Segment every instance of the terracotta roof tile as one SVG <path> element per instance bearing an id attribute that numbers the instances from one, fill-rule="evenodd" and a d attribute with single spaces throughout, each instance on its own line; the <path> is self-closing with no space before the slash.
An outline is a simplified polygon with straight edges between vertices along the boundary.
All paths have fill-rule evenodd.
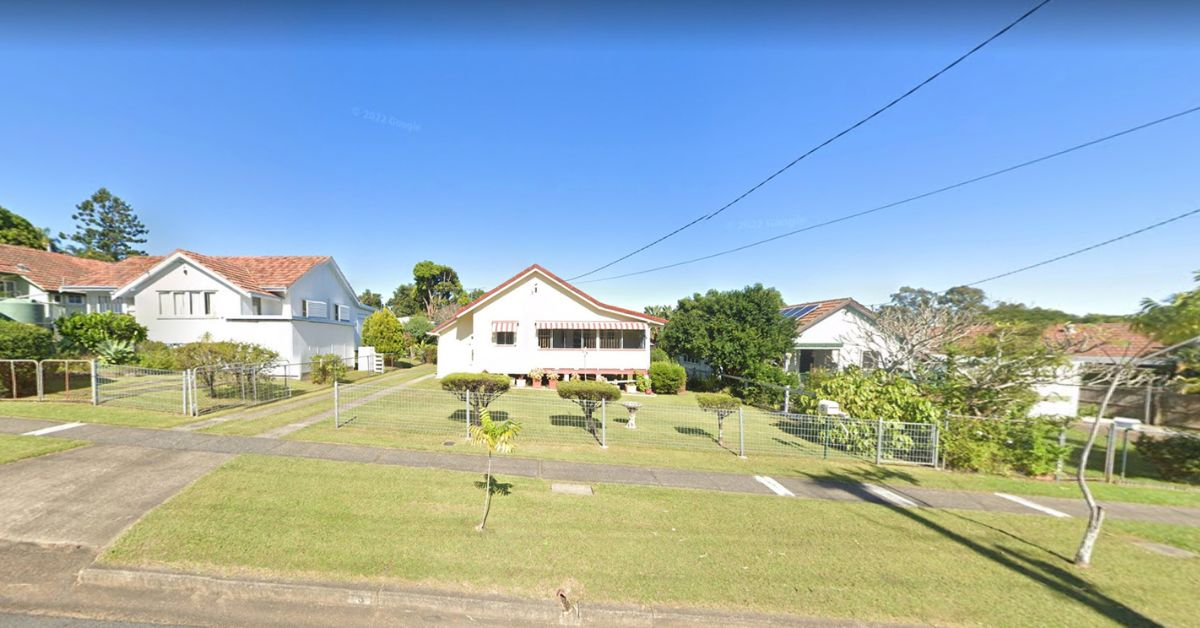
<path id="1" fill-rule="evenodd" d="M 1111 322 L 1107 323 L 1073 324 L 1060 324 L 1049 327 L 1043 333 L 1043 338 L 1054 345 L 1065 347 L 1072 356 L 1118 359 L 1141 356 L 1163 349 L 1164 345 L 1134 330 L 1128 323 Z"/>
<path id="2" fill-rule="evenodd" d="M 58 291 L 62 285 L 79 285 L 79 281 L 92 273 L 104 271 L 112 263 L 78 258 L 73 256 L 6 244 L 0 244 L 0 273 L 21 275 L 44 290 Z"/>
<path id="3" fill-rule="evenodd" d="M 851 298 L 840 298 L 827 300 L 802 303 L 784 306 L 781 311 L 809 306 L 816 306 L 811 310 L 796 319 L 797 333 L 801 332 L 846 306 L 851 306 L 868 316 L 873 316 L 871 310 Z"/>

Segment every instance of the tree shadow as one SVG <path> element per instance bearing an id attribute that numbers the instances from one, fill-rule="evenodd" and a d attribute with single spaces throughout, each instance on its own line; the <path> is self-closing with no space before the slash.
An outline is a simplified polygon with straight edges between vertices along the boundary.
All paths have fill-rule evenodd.
<path id="1" fill-rule="evenodd" d="M 707 430 L 689 426 L 675 426 L 674 429 L 678 434 L 689 436 L 696 436 L 705 437 L 716 442 L 716 438 Z"/>
<path id="2" fill-rule="evenodd" d="M 579 415 L 550 415 L 550 421 L 551 425 L 562 427 L 576 427 L 587 431 L 586 417 Z"/>
<path id="3" fill-rule="evenodd" d="M 514 485 L 511 483 L 499 482 L 493 477 L 491 484 L 490 491 L 493 496 L 497 495 L 506 496 L 510 495 Z M 487 483 L 486 480 L 475 481 L 474 485 L 476 489 L 483 490 Z"/>
<path id="4" fill-rule="evenodd" d="M 880 505 L 966 548 L 987 559 L 1060 595 L 1074 600 L 1121 625 L 1140 625 L 1157 626 L 1161 624 L 1109 596 L 1071 570 L 1072 560 L 1063 554 L 1041 546 L 1011 532 L 948 510 L 938 510 L 939 515 L 946 515 L 998 533 L 1017 541 L 1034 551 L 1054 559 L 1052 561 L 1005 547 L 976 541 L 937 522 L 917 508 L 906 508 L 887 502 L 867 493 L 858 480 L 850 474 L 830 473 L 819 479 L 821 483 L 836 487 Z M 889 489 L 903 494 L 903 488 L 889 487 Z M 854 474 L 866 477 L 871 474 Z M 905 496 L 919 502 L 915 497 Z"/>
<path id="5" fill-rule="evenodd" d="M 466 424 L 467 412 L 465 409 L 459 409 L 446 416 L 448 420 L 462 425 Z M 502 410 L 490 410 L 489 412 L 493 421 L 504 421 L 509 419 L 509 412 Z M 478 420 L 473 420 L 472 424 L 478 424 Z M 474 415 L 472 418 L 475 419 Z"/>

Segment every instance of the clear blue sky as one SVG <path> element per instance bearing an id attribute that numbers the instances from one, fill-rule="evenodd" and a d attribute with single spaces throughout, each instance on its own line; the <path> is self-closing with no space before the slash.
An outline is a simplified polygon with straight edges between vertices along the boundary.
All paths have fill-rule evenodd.
<path id="1" fill-rule="evenodd" d="M 54 230 L 69 231 L 72 207 L 102 185 L 130 202 L 150 229 L 150 252 L 187 248 L 211 254 L 331 254 L 356 286 L 389 294 L 422 258 L 455 266 L 467 287 L 489 287 L 535 261 L 566 277 L 582 273 L 723 204 L 800 153 L 888 101 L 1024 12 L 1033 1 L 983 3 L 847 3 L 836 8 L 781 3 L 744 7 L 553 3 L 460 5 L 455 13 L 374 3 L 333 10 L 298 4 L 212 4 L 163 13 L 146 4 L 11 5 L 0 8 L 0 204 Z M 734 208 L 596 277 L 669 263 L 915 194 L 1200 104 L 1200 13 L 1186 2 L 1120 3 L 1058 0 L 911 98 L 804 162 Z M 845 296 L 876 304 L 902 284 L 944 289 L 1052 256 L 1200 206 L 1200 113 L 1163 126 L 1001 178 L 719 259 L 627 280 L 581 284 L 599 298 L 630 307 L 671 302 L 693 292 L 760 282 L 778 287 L 789 302 Z M 1065 262 L 985 285 L 990 296 L 1076 311 L 1130 312 L 1144 298 L 1187 288 L 1200 264 L 1200 216 Z"/>

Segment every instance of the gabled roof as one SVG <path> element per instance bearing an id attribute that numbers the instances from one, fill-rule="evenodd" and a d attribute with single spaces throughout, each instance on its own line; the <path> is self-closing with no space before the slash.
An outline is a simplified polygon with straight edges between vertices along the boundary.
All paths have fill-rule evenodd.
<path id="1" fill-rule="evenodd" d="M 96 260 L 83 259 L 64 254 L 7 244 L 0 244 L 0 273 L 19 275 L 44 290 L 57 291 L 64 285 L 79 285 L 81 279 L 92 274 L 105 271 L 113 263 Z"/>
<path id="2" fill-rule="evenodd" d="M 1058 324 L 1047 328 L 1043 333 L 1043 338 L 1054 346 L 1064 347 L 1070 356 L 1077 358 L 1099 358 L 1111 360 L 1121 360 L 1143 356 L 1159 351 L 1166 346 L 1133 329 L 1128 323 L 1116 322 L 1075 324 Z"/>
<path id="3" fill-rule="evenodd" d="M 869 319 L 874 319 L 874 314 L 870 309 L 851 298 L 835 299 L 802 303 L 785 306 L 780 311 L 786 314 L 791 313 L 796 322 L 796 332 L 800 333 L 844 308 L 849 307 L 857 311 Z"/>
<path id="4" fill-rule="evenodd" d="M 666 319 L 607 304 L 599 301 L 537 264 L 533 264 L 487 292 L 477 299 L 457 310 L 453 316 L 439 325 L 428 333 L 437 334 L 448 328 L 463 315 L 475 309 L 499 294 L 505 289 L 532 273 L 537 273 L 586 301 L 599 308 L 623 315 L 630 316 L 654 325 L 662 325 L 666 323 Z"/>

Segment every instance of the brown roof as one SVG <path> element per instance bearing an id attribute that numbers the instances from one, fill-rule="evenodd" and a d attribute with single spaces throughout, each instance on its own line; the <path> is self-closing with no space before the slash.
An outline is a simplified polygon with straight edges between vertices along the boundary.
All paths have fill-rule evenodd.
<path id="1" fill-rule="evenodd" d="M 870 309 L 851 298 L 834 299 L 794 304 L 783 307 L 781 311 L 809 306 L 816 306 L 809 311 L 796 319 L 797 333 L 801 332 L 843 308 L 849 306 L 855 308 L 861 313 L 869 317 L 875 316 Z"/>
<path id="2" fill-rule="evenodd" d="M 1132 329 L 1128 323 L 1117 322 L 1076 324 L 1056 324 L 1043 331 L 1043 338 L 1056 346 L 1064 347 L 1072 357 L 1122 359 L 1146 355 L 1163 349 L 1164 345 Z"/>
<path id="3" fill-rule="evenodd" d="M 0 244 L 0 273 L 21 275 L 45 290 L 59 291 L 64 287 L 97 287 L 118 288 L 130 283 L 166 258 L 162 256 L 145 256 L 131 257 L 116 263 L 78 258 L 73 256 L 4 244 Z M 218 274 L 245 291 L 265 293 L 270 289 L 289 286 L 315 265 L 331 259 L 327 256 L 211 256 L 184 250 L 177 252 Z"/>

